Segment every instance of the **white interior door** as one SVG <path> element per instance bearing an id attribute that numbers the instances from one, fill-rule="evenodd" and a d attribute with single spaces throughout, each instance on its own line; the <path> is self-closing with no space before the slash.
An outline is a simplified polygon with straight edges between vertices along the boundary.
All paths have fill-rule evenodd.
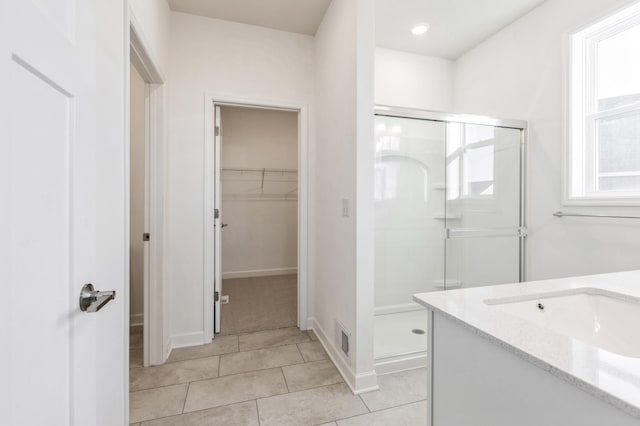
<path id="1" fill-rule="evenodd" d="M 124 331 L 122 322 L 112 321 L 123 300 L 108 303 L 97 313 L 80 312 L 79 297 L 83 284 L 92 283 L 100 290 L 112 290 L 117 283 L 100 282 L 98 259 L 106 255 L 98 243 L 98 179 L 107 160 L 98 159 L 97 77 L 100 73 L 97 66 L 97 0 L 3 0 L 0 4 L 0 69 L 2 92 L 0 155 L 0 263 L 0 279 L 4 293 L 2 311 L 2 404 L 0 425 L 74 425 L 121 424 L 126 422 L 124 376 Z M 108 391 L 120 405 L 115 408 L 103 394 Z M 101 221 L 99 225 L 109 227 L 113 222 Z M 113 362 L 103 364 L 106 355 Z M 111 122 L 116 131 L 124 129 Z M 118 410 L 109 416 L 104 413 Z"/>
<path id="2" fill-rule="evenodd" d="M 215 106 L 215 131 L 214 154 L 214 207 L 215 211 L 214 220 L 214 289 L 215 301 L 214 305 L 215 315 L 215 333 L 220 333 L 221 329 L 221 307 L 222 285 L 221 248 L 221 240 L 223 227 L 222 214 L 221 174 L 221 112 L 219 106 Z"/>

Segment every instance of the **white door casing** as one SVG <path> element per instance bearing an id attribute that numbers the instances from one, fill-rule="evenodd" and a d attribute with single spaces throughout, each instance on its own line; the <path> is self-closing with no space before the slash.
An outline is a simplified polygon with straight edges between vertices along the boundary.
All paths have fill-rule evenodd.
<path id="1" fill-rule="evenodd" d="M 125 106 L 110 104 L 113 99 L 121 99 L 125 93 L 106 99 L 99 98 L 98 76 L 106 77 L 102 87 L 121 86 L 122 75 L 113 77 L 99 69 L 100 32 L 108 20 L 102 13 L 105 9 L 119 14 L 121 9 L 97 0 L 68 0 L 53 2 L 41 0 L 3 0 L 0 4 L 0 71 L 2 90 L 0 157 L 0 260 L 0 282 L 5 293 L 2 298 L 2 406 L 0 410 L 0 424 L 15 425 L 55 424 L 64 425 L 122 424 L 126 423 L 125 342 L 122 305 L 128 300 L 123 293 L 125 278 L 107 283 L 98 271 L 124 263 L 124 245 L 117 251 L 108 252 L 101 243 L 99 227 L 122 229 L 122 235 L 114 236 L 113 242 L 124 236 L 122 216 L 107 218 L 97 208 L 103 201 L 98 196 L 120 195 L 123 204 L 124 186 L 109 194 L 100 193 L 105 181 L 104 173 L 112 158 L 101 155 L 119 153 L 124 145 L 124 127 L 121 122 L 98 116 L 100 101 L 120 120 Z M 85 283 L 93 283 L 98 290 L 117 290 L 116 300 L 109 303 L 99 313 L 82 313 L 79 308 L 79 292 Z M 114 132 L 122 137 L 108 147 L 98 147 L 98 140 Z M 122 182 L 121 170 L 112 170 L 114 181 Z M 124 156 L 120 155 L 116 165 L 124 164 Z"/>
<path id="2" fill-rule="evenodd" d="M 223 228 L 223 220 L 221 188 L 221 140 L 222 136 L 221 121 L 221 111 L 219 106 L 215 106 L 215 129 L 214 133 L 215 137 L 214 148 L 214 208 L 217 214 L 214 220 L 214 290 L 219 296 L 215 302 L 214 308 L 215 316 L 215 333 L 220 333 L 221 329 L 221 300 L 222 292 L 221 243 Z"/>
<path id="3" fill-rule="evenodd" d="M 164 299 L 163 270 L 163 248 L 165 231 L 164 208 L 166 194 L 163 193 L 166 155 L 165 134 L 165 77 L 152 53 L 152 49 L 143 35 L 142 27 L 130 9 L 128 16 L 130 40 L 129 59 L 145 82 L 145 231 L 150 233 L 150 241 L 145 243 L 144 312 L 143 365 L 159 365 L 165 362 L 169 348 L 168 340 L 165 335 L 167 328 L 165 313 L 167 303 Z"/>
<path id="4" fill-rule="evenodd" d="M 222 140 L 222 129 L 220 129 L 220 138 L 215 136 L 215 127 L 220 125 L 220 106 L 228 105 L 291 111 L 298 113 L 298 169 L 299 173 L 298 190 L 298 299 L 298 327 L 305 331 L 312 322 L 307 305 L 308 272 L 310 268 L 308 227 L 309 205 L 309 113 L 307 105 L 287 101 L 277 100 L 252 99 L 205 93 L 204 100 L 204 117 L 205 115 L 203 148 L 204 156 L 204 222 L 204 252 L 203 261 L 204 265 L 203 294 L 203 344 L 209 343 L 214 336 L 214 331 L 219 332 L 220 318 L 214 318 L 214 311 L 220 313 L 219 304 L 215 305 L 213 301 L 214 297 L 216 274 L 220 274 L 218 282 L 222 283 L 222 272 L 221 263 L 216 264 L 216 252 L 221 253 L 220 244 L 216 250 L 215 232 L 222 223 L 223 212 L 220 210 L 220 220 L 214 219 L 215 206 L 222 204 L 221 199 L 215 200 L 216 194 L 222 194 L 217 184 L 221 181 L 220 176 L 215 173 L 221 169 L 220 163 L 216 163 L 216 158 L 220 158 L 219 148 Z"/>

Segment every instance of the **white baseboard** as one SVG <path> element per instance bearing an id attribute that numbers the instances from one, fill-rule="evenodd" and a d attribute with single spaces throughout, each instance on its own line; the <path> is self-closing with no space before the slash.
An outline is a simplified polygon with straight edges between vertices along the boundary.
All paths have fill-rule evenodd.
<path id="1" fill-rule="evenodd" d="M 306 329 L 309 330 L 313 330 L 313 329 L 315 325 L 315 319 L 312 317 L 308 317 L 306 321 Z"/>
<path id="2" fill-rule="evenodd" d="M 130 314 L 130 326 L 136 326 L 143 325 L 144 323 L 144 314 L 140 313 L 142 314 Z"/>
<path id="3" fill-rule="evenodd" d="M 361 374 L 356 375 L 355 394 L 361 394 L 374 391 L 379 390 L 377 379 L 377 374 L 375 370 L 374 370 Z"/>
<path id="4" fill-rule="evenodd" d="M 256 270 L 240 271 L 222 272 L 222 278 L 225 279 L 241 278 L 258 277 L 267 276 L 288 275 L 292 275 L 297 274 L 297 267 L 289 267 L 285 268 L 264 269 Z"/>
<path id="5" fill-rule="evenodd" d="M 377 375 L 374 371 L 356 375 L 352 368 L 349 364 L 347 359 L 342 355 L 340 351 L 333 343 L 331 339 L 329 339 L 328 335 L 314 318 L 308 318 L 308 328 L 314 331 L 319 341 L 338 370 L 348 386 L 354 394 L 358 394 L 371 391 L 378 389 L 377 382 Z"/>
<path id="6" fill-rule="evenodd" d="M 416 303 L 407 303 L 405 304 L 388 305 L 377 307 L 375 307 L 374 311 L 374 315 L 382 315 L 395 313 L 415 311 L 420 310 L 424 310 L 424 307 Z"/>
<path id="7" fill-rule="evenodd" d="M 388 374 L 413 369 L 427 367 L 427 353 L 426 352 L 419 352 L 411 354 L 387 357 L 374 360 L 374 367 L 377 374 L 380 375 Z"/>
<path id="8" fill-rule="evenodd" d="M 200 332 L 189 333 L 177 335 L 172 335 L 170 339 L 169 352 L 170 353 L 172 349 L 184 347 L 195 346 L 203 344 L 204 334 L 201 330 Z"/>

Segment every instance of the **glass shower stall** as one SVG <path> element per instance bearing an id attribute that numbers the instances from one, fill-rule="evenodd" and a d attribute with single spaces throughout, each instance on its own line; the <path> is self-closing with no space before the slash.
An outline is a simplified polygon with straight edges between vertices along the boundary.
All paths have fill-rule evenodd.
<path id="1" fill-rule="evenodd" d="M 412 294 L 524 281 L 524 239 L 526 235 L 524 208 L 525 121 L 377 106 L 375 120 L 375 291 L 374 352 L 376 371 L 380 373 L 415 367 L 426 363 L 426 311 L 412 300 Z"/>

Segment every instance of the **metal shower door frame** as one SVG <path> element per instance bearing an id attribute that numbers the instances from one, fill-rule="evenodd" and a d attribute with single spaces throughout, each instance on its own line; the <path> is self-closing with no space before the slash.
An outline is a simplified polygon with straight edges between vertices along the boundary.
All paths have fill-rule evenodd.
<path id="1" fill-rule="evenodd" d="M 519 222 L 516 233 L 519 238 L 519 282 L 525 281 L 526 275 L 526 238 L 527 234 L 526 217 L 526 178 L 528 122 L 524 120 L 500 118 L 480 115 L 459 114 L 382 105 L 375 105 L 374 115 L 387 117 L 413 119 L 446 123 L 472 124 L 519 130 L 520 134 L 520 177 Z M 445 233 L 445 238 L 450 238 L 451 232 L 447 227 Z"/>

